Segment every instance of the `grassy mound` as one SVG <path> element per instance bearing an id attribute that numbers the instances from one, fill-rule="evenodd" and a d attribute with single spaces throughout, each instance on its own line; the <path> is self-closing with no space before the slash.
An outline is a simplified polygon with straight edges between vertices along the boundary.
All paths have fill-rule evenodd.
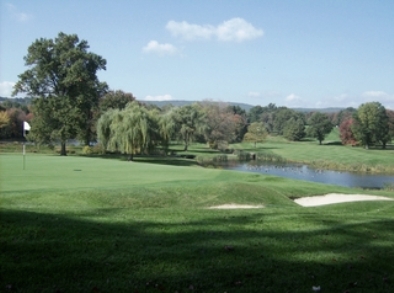
<path id="1" fill-rule="evenodd" d="M 312 292 L 312 286 L 319 286 L 326 292 L 342 292 L 348 290 L 364 292 L 390 292 L 394 278 L 394 229 L 394 202 L 362 202 L 312 208 L 303 208 L 295 204 L 290 198 L 335 192 L 352 193 L 363 191 L 261 175 L 203 168 L 161 165 L 93 158 L 29 155 L 26 161 L 26 170 L 22 170 L 21 155 L 0 155 L 1 186 L 0 291 L 9 292 Z M 206 207 L 228 203 L 264 205 L 265 209 L 211 210 Z M 373 191 L 377 195 L 391 196 L 387 191 Z"/>

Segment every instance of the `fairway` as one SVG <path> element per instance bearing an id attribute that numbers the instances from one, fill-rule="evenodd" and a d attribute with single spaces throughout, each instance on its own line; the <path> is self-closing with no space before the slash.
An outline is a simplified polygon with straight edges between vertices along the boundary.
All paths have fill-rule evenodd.
<path id="1" fill-rule="evenodd" d="M 394 278 L 394 201 L 361 202 L 304 208 L 293 202 L 294 198 L 333 193 L 360 193 L 394 197 L 389 191 L 367 191 L 291 180 L 283 178 L 215 169 L 205 169 L 197 166 L 183 167 L 74 156 L 30 155 L 26 156 L 26 169 L 22 170 L 22 155 L 1 154 L 0 159 L 1 183 L 1 224 L 0 291 L 11 292 L 312 292 L 312 286 L 320 286 L 323 292 L 390 292 Z M 224 205 L 261 206 L 253 209 L 207 209 Z"/>

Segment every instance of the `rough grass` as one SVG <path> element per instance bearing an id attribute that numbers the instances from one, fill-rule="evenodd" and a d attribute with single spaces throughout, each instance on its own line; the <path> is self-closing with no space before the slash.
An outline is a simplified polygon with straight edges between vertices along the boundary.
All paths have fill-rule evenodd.
<path id="1" fill-rule="evenodd" d="M 26 170 L 22 171 L 22 159 L 20 155 L 0 155 L 1 186 L 0 231 L 0 292 L 312 292 L 312 286 L 320 286 L 323 292 L 390 292 L 394 278 L 394 202 L 360 202 L 313 208 L 300 208 L 289 198 L 333 192 L 363 193 L 359 190 L 290 180 L 276 177 L 191 167 L 179 167 L 94 158 L 29 155 L 26 159 Z M 209 210 L 205 207 L 226 203 L 263 204 L 265 209 L 237 210 Z M 389 192 L 375 191 L 374 194 L 392 196 Z"/>

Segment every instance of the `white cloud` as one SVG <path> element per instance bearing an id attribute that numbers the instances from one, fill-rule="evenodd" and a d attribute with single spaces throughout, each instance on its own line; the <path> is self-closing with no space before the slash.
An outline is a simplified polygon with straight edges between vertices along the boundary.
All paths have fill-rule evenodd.
<path id="1" fill-rule="evenodd" d="M 8 11 L 13 18 L 20 22 L 25 22 L 31 19 L 32 17 L 32 16 L 26 13 L 19 11 L 16 6 L 9 3 L 7 5 Z"/>
<path id="2" fill-rule="evenodd" d="M 362 92 L 363 102 L 363 103 L 368 102 L 379 102 L 387 108 L 392 109 L 394 109 L 394 94 L 390 94 L 383 91 L 367 91 L 363 93 Z"/>
<path id="3" fill-rule="evenodd" d="M 5 97 L 11 97 L 11 94 L 13 90 L 13 88 L 15 84 L 14 82 L 7 81 L 3 81 L 1 82 L 0 83 L 0 96 Z"/>
<path id="4" fill-rule="evenodd" d="M 168 94 L 164 94 L 166 95 L 161 95 L 153 96 L 149 95 L 144 98 L 144 100 L 149 101 L 169 101 L 174 100 L 172 96 Z"/>
<path id="5" fill-rule="evenodd" d="M 388 95 L 388 94 L 382 91 L 367 91 L 363 93 L 362 96 L 370 98 L 376 98 L 387 97 Z"/>
<path id="6" fill-rule="evenodd" d="M 167 23 L 166 27 L 174 36 L 182 38 L 189 41 L 194 40 L 215 38 L 220 41 L 233 41 L 240 42 L 257 38 L 263 35 L 263 30 L 255 28 L 253 25 L 241 18 L 232 18 L 216 26 L 210 25 L 206 25 L 190 24 L 186 21 L 178 22 L 172 20 Z"/>
<path id="7" fill-rule="evenodd" d="M 248 94 L 249 97 L 256 98 L 261 96 L 262 95 L 258 92 L 252 91 L 251 90 Z"/>
<path id="8" fill-rule="evenodd" d="M 305 101 L 300 97 L 293 93 L 291 93 L 291 94 L 285 97 L 285 106 L 290 107 L 302 107 L 305 103 Z"/>
<path id="9" fill-rule="evenodd" d="M 286 102 L 292 102 L 301 100 L 302 99 L 298 96 L 292 93 L 292 94 L 289 95 L 285 98 Z"/>
<path id="10" fill-rule="evenodd" d="M 170 44 L 166 43 L 165 44 L 161 44 L 154 40 L 152 40 L 142 49 L 144 53 L 155 53 L 161 55 L 173 55 L 177 53 L 178 53 L 178 49 L 174 46 Z"/>

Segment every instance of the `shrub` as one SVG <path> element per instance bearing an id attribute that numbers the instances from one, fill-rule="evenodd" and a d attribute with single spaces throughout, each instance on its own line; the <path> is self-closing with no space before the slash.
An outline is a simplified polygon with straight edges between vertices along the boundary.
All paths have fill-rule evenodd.
<path id="1" fill-rule="evenodd" d="M 93 152 L 93 148 L 89 146 L 88 147 L 87 145 L 83 147 L 82 150 L 82 154 L 87 155 L 91 155 Z"/>

